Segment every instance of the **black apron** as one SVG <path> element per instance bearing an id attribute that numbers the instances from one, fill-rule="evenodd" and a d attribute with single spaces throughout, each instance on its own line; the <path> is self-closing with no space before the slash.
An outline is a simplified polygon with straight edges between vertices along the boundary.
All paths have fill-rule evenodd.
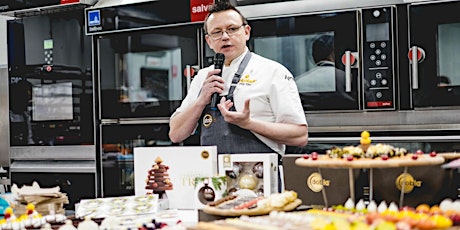
<path id="1" fill-rule="evenodd" d="M 226 122 L 218 109 L 212 110 L 209 103 L 204 110 L 200 120 L 201 136 L 200 134 L 201 145 L 205 146 L 216 145 L 218 154 L 249 153 L 274 153 L 274 151 L 259 139 L 251 132 L 248 130 L 240 128 L 240 127 Z M 232 80 L 232 83 L 226 98 L 233 102 L 233 93 L 238 83 L 241 76 L 249 61 L 252 53 L 249 50 L 241 62 Z M 231 110 L 236 111 L 233 106 Z M 219 102 L 221 97 L 219 97 Z"/>

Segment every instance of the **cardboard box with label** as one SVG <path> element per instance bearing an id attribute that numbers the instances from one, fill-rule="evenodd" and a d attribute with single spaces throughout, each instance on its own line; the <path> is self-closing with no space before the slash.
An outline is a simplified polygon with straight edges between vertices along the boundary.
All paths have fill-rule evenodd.
<path id="1" fill-rule="evenodd" d="M 214 177 L 218 175 L 217 164 L 217 146 L 192 146 L 182 147 L 171 146 L 169 147 L 138 147 L 134 148 L 134 173 L 135 195 L 142 195 L 152 193 L 160 194 L 160 200 L 162 194 L 166 194 L 169 204 L 170 209 L 197 209 L 195 186 L 195 177 Z"/>
<path id="2" fill-rule="evenodd" d="M 250 154 L 219 154 L 219 175 L 227 177 L 227 192 L 231 194 L 243 189 L 253 191 L 256 195 L 263 196 L 267 196 L 273 193 L 278 193 L 278 155 L 274 153 L 252 153 Z"/>

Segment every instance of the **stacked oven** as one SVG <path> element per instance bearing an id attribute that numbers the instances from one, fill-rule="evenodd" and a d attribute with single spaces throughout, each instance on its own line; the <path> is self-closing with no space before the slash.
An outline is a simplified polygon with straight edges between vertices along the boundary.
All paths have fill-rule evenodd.
<path id="1" fill-rule="evenodd" d="M 71 203 L 65 207 L 71 209 L 81 198 L 94 198 L 97 194 L 97 173 L 94 120 L 94 90 L 92 68 L 92 41 L 84 32 L 84 17 L 83 10 L 87 3 L 73 1 L 71 5 L 60 5 L 66 2 L 36 1 L 8 1 L 2 9 L 13 18 L 7 21 L 8 71 L 1 77 L 7 82 L 6 93 L 9 99 L 5 109 L 9 121 L 7 126 L 8 134 L 8 163 L 11 182 L 19 187 L 32 184 L 35 180 L 41 187 L 50 187 L 59 186 L 68 196 Z"/>

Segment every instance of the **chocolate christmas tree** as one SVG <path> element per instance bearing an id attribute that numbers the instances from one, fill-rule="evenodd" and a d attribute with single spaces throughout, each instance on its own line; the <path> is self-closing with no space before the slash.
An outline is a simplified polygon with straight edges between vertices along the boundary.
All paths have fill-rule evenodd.
<path id="1" fill-rule="evenodd" d="M 149 190 L 154 194 L 159 194 L 160 198 L 163 198 L 165 195 L 165 191 L 167 190 L 171 190 L 173 189 L 173 185 L 169 177 L 168 170 L 169 170 L 169 166 L 162 164 L 163 160 L 159 157 L 158 156 L 155 160 L 155 164 L 153 164 L 151 169 L 148 172 L 148 176 L 147 176 L 145 189 L 149 191 Z"/>

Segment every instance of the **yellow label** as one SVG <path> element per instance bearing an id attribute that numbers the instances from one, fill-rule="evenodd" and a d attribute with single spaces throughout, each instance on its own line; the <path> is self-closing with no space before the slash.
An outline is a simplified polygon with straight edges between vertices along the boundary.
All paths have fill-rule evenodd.
<path id="1" fill-rule="evenodd" d="M 401 191 L 404 187 L 404 193 L 409 193 L 413 191 L 414 187 L 421 187 L 422 181 L 418 181 L 414 179 L 412 175 L 408 173 L 402 173 L 402 174 L 398 176 L 395 182 L 397 189 Z"/>
<path id="2" fill-rule="evenodd" d="M 330 180 L 326 180 L 322 178 L 321 174 L 314 172 L 307 178 L 307 186 L 314 192 L 320 192 L 323 188 L 325 186 L 329 186 L 330 184 Z"/>

